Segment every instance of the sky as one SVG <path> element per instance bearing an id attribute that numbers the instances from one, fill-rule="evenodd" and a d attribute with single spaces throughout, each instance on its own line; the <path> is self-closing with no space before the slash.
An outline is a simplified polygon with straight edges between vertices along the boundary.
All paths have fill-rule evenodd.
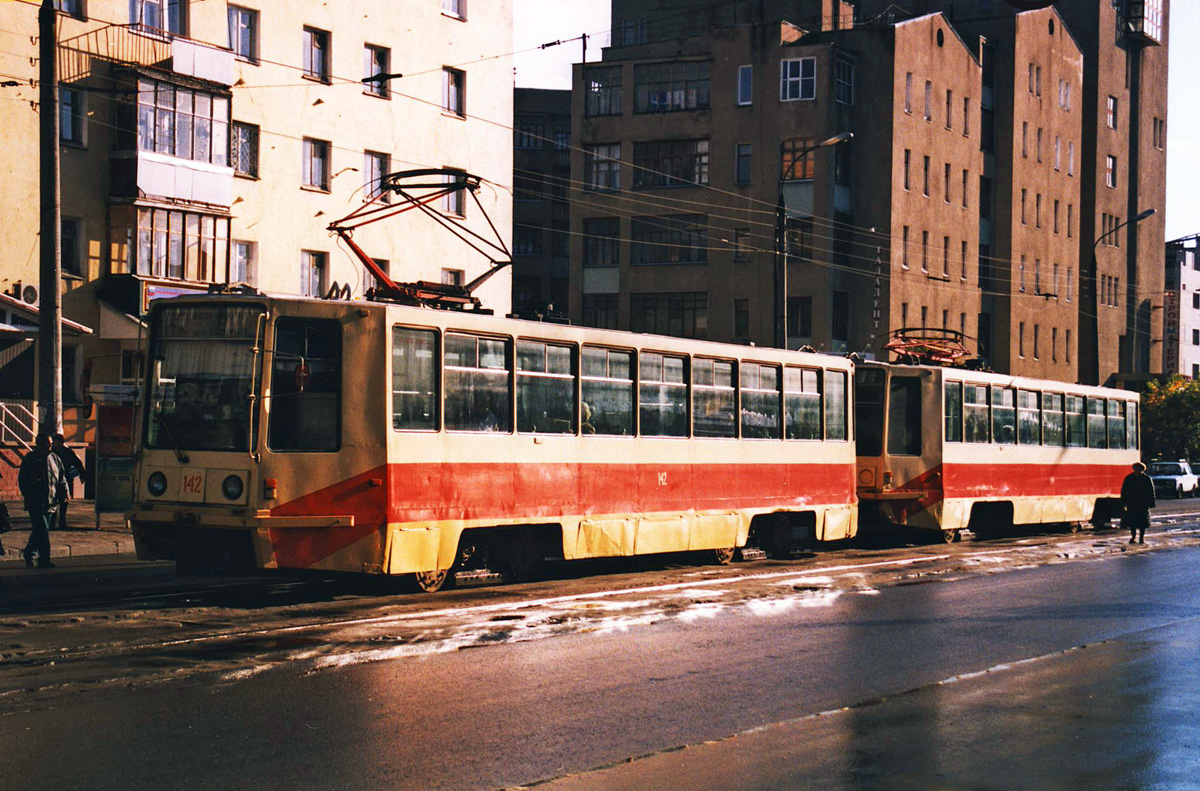
<path id="1" fill-rule="evenodd" d="M 1176 0 L 1171 6 L 1168 87 L 1166 240 L 1200 233 L 1200 90 L 1195 82 L 1200 76 L 1200 47 L 1193 49 L 1191 45 L 1200 40 L 1200 3 L 1195 0 Z M 589 61 L 599 59 L 601 48 L 609 43 L 608 33 L 610 6 L 608 0 L 515 0 L 515 50 L 520 51 L 553 41 L 589 34 L 587 57 Z M 571 64 L 579 61 L 582 53 L 581 41 L 573 41 L 562 45 L 515 55 L 516 84 L 521 87 L 570 89 Z"/>

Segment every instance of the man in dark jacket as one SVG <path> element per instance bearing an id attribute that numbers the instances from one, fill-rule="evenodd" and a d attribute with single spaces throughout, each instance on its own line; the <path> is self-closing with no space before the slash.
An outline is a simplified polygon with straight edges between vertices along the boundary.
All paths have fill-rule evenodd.
<path id="1" fill-rule="evenodd" d="M 59 459 L 62 465 L 68 481 L 68 490 L 72 480 L 77 477 L 81 478 L 84 473 L 84 467 L 78 456 L 70 447 L 65 444 L 65 436 L 61 433 L 54 433 L 52 441 L 52 451 Z M 57 530 L 64 530 L 68 529 L 67 520 L 67 501 L 62 501 L 58 509 Z"/>
<path id="2" fill-rule="evenodd" d="M 38 567 L 49 568 L 54 566 L 50 559 L 49 529 L 59 505 L 69 499 L 68 482 L 61 461 L 52 450 L 50 434 L 38 433 L 34 448 L 23 459 L 19 469 L 18 480 L 19 488 L 31 521 L 31 534 L 23 553 L 26 565 L 32 567 L 34 553 L 38 558 Z"/>
<path id="3" fill-rule="evenodd" d="M 1149 510 L 1156 505 L 1153 481 L 1145 474 L 1146 466 L 1139 461 L 1132 465 L 1132 472 L 1125 477 L 1121 491 L 1120 500 L 1125 514 L 1121 523 L 1131 531 L 1131 543 L 1144 543 L 1144 533 L 1149 524 Z"/>

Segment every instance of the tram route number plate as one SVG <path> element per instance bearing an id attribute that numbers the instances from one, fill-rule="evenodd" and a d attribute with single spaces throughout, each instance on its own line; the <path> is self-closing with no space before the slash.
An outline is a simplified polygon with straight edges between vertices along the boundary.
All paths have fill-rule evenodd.
<path id="1" fill-rule="evenodd" d="M 180 470 L 179 487 L 179 497 L 180 501 L 197 502 L 204 502 L 205 492 L 205 470 Z"/>

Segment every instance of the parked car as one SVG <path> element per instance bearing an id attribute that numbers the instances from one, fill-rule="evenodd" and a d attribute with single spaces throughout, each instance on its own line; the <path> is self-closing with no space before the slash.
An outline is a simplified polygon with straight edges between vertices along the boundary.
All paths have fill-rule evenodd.
<path id="1" fill-rule="evenodd" d="M 1194 472 L 1190 464 L 1185 459 L 1173 462 L 1161 461 L 1149 463 L 1147 472 L 1154 484 L 1156 495 L 1161 496 L 1172 496 L 1181 498 L 1185 496 L 1195 497 L 1200 491 L 1200 480 Z"/>

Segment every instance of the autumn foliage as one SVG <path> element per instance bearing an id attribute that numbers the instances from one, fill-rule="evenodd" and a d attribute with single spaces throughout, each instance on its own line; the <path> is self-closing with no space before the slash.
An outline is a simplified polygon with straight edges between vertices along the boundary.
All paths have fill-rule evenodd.
<path id="1" fill-rule="evenodd" d="M 1200 459 L 1200 381 L 1190 379 L 1176 375 L 1164 382 L 1150 381 L 1142 395 L 1142 410 L 1143 456 L 1149 459 Z"/>

